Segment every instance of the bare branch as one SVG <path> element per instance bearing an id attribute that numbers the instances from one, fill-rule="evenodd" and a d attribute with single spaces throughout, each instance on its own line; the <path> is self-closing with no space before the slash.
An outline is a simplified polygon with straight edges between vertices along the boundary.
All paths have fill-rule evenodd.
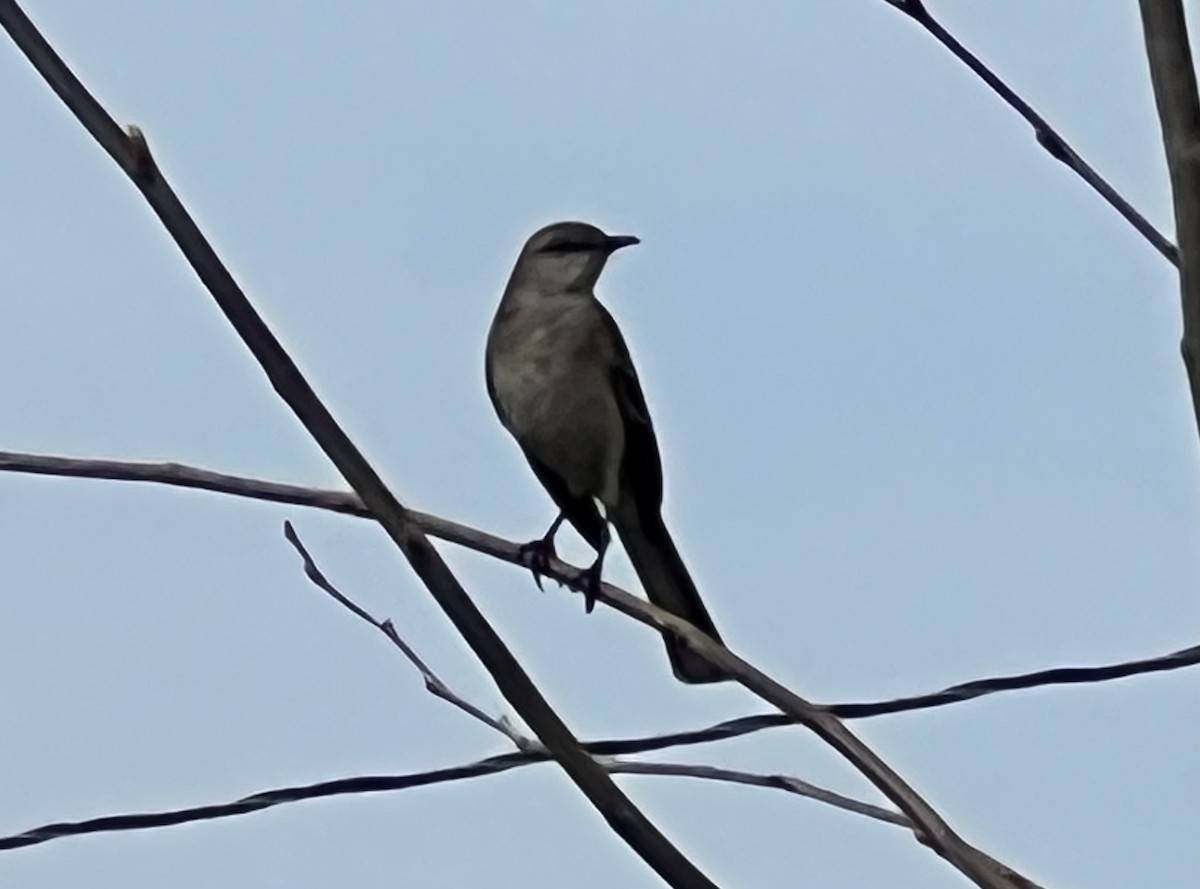
<path id="1" fill-rule="evenodd" d="M 260 500 L 310 507 L 367 518 L 371 515 L 354 492 L 311 488 L 220 473 L 173 462 L 140 462 L 73 458 L 17 452 L 0 451 L 0 470 L 28 474 L 105 480 L 138 481 L 207 491 Z"/>
<path id="2" fill-rule="evenodd" d="M 628 761 L 609 756 L 599 762 L 610 774 L 621 773 L 682 776 L 779 789 L 825 802 L 831 805 L 891 823 L 911 827 L 907 819 L 895 812 L 838 794 L 792 776 L 761 774 L 694 764 Z M 408 644 L 402 641 L 390 620 L 379 621 L 333 585 L 319 568 L 290 523 L 285 521 L 285 536 L 302 557 L 306 574 L 313 583 L 358 617 L 384 633 L 422 675 L 429 690 L 438 697 L 458 707 L 511 740 L 520 751 L 531 754 L 530 762 L 541 762 L 547 758 L 545 750 L 510 728 L 507 720 L 491 718 L 457 694 L 433 672 Z"/>
<path id="3" fill-rule="evenodd" d="M 14 452 L 0 451 L 0 471 L 80 478 L 147 482 L 197 489 L 366 517 L 368 513 L 354 493 L 304 487 L 224 474 L 171 462 L 136 462 L 83 459 Z M 1175 670 L 1200 665 L 1200 646 L 1193 646 L 1165 654 L 1096 666 L 1050 668 L 1027 673 L 993 677 L 956 684 L 938 691 L 877 701 L 823 704 L 827 711 L 843 719 L 866 718 L 954 704 L 997 693 L 1057 685 L 1105 682 L 1149 673 Z M 588 749 L 599 753 L 624 754 L 685 744 L 719 740 L 769 728 L 796 724 L 791 718 L 777 713 L 734 719 L 712 727 L 646 738 L 595 742 Z M 409 514 L 429 535 L 517 565 L 524 565 L 519 544 L 460 523 L 414 510 Z M 556 560 L 546 576 L 569 584 L 581 569 Z M 630 617 L 653 627 L 654 621 L 645 603 L 638 599 L 639 607 L 630 612 Z"/>
<path id="4" fill-rule="evenodd" d="M 703 765 L 672 763 L 612 760 L 604 764 L 611 773 L 618 773 L 690 777 L 781 790 L 806 797 L 887 823 L 912 828 L 910 821 L 897 812 L 841 795 L 789 775 L 754 773 Z"/>
<path id="5" fill-rule="evenodd" d="M 337 589 L 323 574 L 298 536 L 290 520 L 284 523 L 284 536 L 301 556 L 306 576 L 315 585 L 356 616 L 381 632 L 398 648 L 421 675 L 427 690 L 435 696 L 444 700 L 508 738 L 520 750 L 529 750 L 539 746 L 515 730 L 508 721 L 491 717 L 452 691 L 425 663 L 399 635 L 390 619 L 379 621 Z"/>
<path id="6" fill-rule="evenodd" d="M 14 0 L 0 0 L 0 22 L 27 58 L 94 138 L 105 148 L 136 185 L 284 401 L 366 505 L 487 670 L 501 692 L 614 831 L 671 886 L 709 889 L 716 886 L 648 820 L 584 750 L 471 600 L 428 539 L 332 416 L 251 304 L 158 169 L 141 131 L 132 126 L 127 137 L 42 37 Z"/>
<path id="7" fill-rule="evenodd" d="M 1161 126 L 1172 191 L 1177 238 L 1180 244 L 1183 329 L 1181 351 L 1187 373 L 1196 421 L 1200 429 L 1200 106 L 1183 5 L 1179 0 L 1139 0 L 1150 72 Z"/>
<path id="8" fill-rule="evenodd" d="M 459 766 L 401 775 L 362 776 L 261 792 L 233 802 L 154 812 L 126 814 L 44 825 L 18 834 L 0 837 L 0 852 L 73 836 L 142 830 L 244 815 L 281 805 L 335 796 L 395 791 L 485 776 L 549 761 L 549 755 L 543 752 L 516 752 L 487 758 Z M 611 775 L 620 773 L 688 777 L 781 790 L 822 802 L 887 823 L 905 827 L 911 826 L 903 816 L 886 809 L 836 794 L 787 775 L 765 775 L 705 766 L 665 763 L 637 763 L 612 760 L 601 764 Z"/>
<path id="9" fill-rule="evenodd" d="M 1168 260 L 1177 266 L 1180 262 L 1176 247 L 1164 236 L 1080 156 L 1054 128 L 1010 87 L 936 20 L 921 0 L 883 0 L 919 24 L 971 70 L 1025 120 L 1032 126 L 1036 140 L 1050 155 L 1073 171 L 1105 200 Z"/>
<path id="10" fill-rule="evenodd" d="M 519 754 L 492 757 L 462 766 L 402 776 L 380 776 L 345 779 L 313 785 L 272 790 L 226 804 L 153 813 L 114 816 L 42 826 L 20 834 L 0 838 L 0 851 L 86 833 L 126 831 L 236 816 L 282 804 L 331 795 L 395 790 L 491 774 L 520 766 L 546 762 L 551 758 L 545 749 L 510 729 L 506 719 L 493 719 L 449 688 L 399 635 L 390 620 L 379 621 L 334 586 L 316 564 L 289 521 L 285 525 L 285 536 L 302 557 L 307 578 L 350 612 L 383 633 L 421 674 L 429 691 L 508 737 L 518 748 Z M 633 762 L 606 757 L 598 763 L 609 773 L 680 776 L 784 790 L 892 824 L 911 827 L 906 818 L 892 811 L 838 794 L 791 776 L 761 774 L 694 764 Z"/>
<path id="11" fill-rule="evenodd" d="M 0 470 L 52 475 L 142 481 L 197 488 L 241 496 L 317 507 L 359 516 L 366 512 L 353 495 L 335 491 L 315 490 L 216 473 L 172 463 L 124 463 L 120 461 L 93 461 L 6 452 L 0 452 Z M 597 754 L 627 753 L 730 737 L 773 726 L 794 724 L 800 720 L 787 712 L 734 720 L 705 730 L 641 739 L 595 742 L 584 749 Z M 516 564 L 522 564 L 518 544 L 436 517 L 415 513 L 431 533 Z M 605 584 L 598 599 L 651 626 L 661 627 L 673 617 L 609 584 Z M 1034 886 L 985 856 L 974 865 L 991 871 L 1010 881 L 980 885 Z M 549 567 L 548 576 L 568 582 L 576 578 L 580 570 L 556 560 Z M 807 705 L 818 711 L 819 705 Z"/>

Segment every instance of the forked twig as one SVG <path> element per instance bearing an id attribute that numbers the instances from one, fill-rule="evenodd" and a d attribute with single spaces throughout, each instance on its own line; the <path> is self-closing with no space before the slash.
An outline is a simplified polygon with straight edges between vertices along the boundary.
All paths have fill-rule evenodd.
<path id="1" fill-rule="evenodd" d="M 356 616 L 381 632 L 398 648 L 421 675 L 426 688 L 431 694 L 448 702 L 506 737 L 520 750 L 544 750 L 541 745 L 515 730 L 507 720 L 493 718 L 455 693 L 443 682 L 399 635 L 390 619 L 380 621 L 337 589 L 323 574 L 298 536 L 291 521 L 284 521 L 284 536 L 301 557 L 305 574 L 311 582 Z"/>

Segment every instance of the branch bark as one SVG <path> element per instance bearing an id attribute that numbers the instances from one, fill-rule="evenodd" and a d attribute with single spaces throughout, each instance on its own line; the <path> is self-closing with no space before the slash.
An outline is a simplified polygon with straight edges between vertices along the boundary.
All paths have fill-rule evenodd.
<path id="1" fill-rule="evenodd" d="M 1182 0 L 1139 0 L 1150 72 L 1162 133 L 1173 198 L 1180 266 L 1183 330 L 1181 351 L 1188 377 L 1195 417 L 1200 431 L 1200 107 Z"/>

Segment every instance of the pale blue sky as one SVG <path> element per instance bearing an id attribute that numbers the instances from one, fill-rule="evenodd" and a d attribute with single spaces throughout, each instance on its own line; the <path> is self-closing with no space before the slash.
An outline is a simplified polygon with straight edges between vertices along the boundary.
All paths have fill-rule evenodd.
<path id="1" fill-rule="evenodd" d="M 544 222 L 577 217 L 644 240 L 612 261 L 600 294 L 624 327 L 655 418 L 666 462 L 667 519 L 731 647 L 807 696 L 824 701 L 889 697 L 997 673 L 1143 657 L 1196 642 L 1198 442 L 1179 354 L 1175 271 L 1097 197 L 1035 145 L 1030 131 L 931 39 L 882 1 L 775 3 L 166 3 L 39 1 L 26 10 L 117 119 L 142 126 L 165 173 L 334 412 L 407 504 L 520 540 L 541 532 L 554 510 L 493 415 L 482 385 L 483 336 L 522 240 Z M 279 528 L 290 517 L 332 580 L 396 625 L 450 683 L 489 711 L 509 711 L 383 534 L 361 521 L 207 495 L 123 484 L 0 476 L 0 833 L 80 817 L 220 802 L 279 785 L 450 765 L 506 749 L 500 739 L 431 697 L 388 645 L 308 586 Z M 279 401 L 137 194 L 5 39 L 0 56 L 0 245 L 0 448 L 121 459 L 167 459 L 276 480 L 334 486 L 338 478 Z M 1189 886 L 1200 880 L 1196 676 L 1178 673 L 1089 688 L 1043 690 L 855 726 L 968 839 L 1047 886 Z M 0 855 L 2 888 L 366 886 L 651 887 L 659 883 L 552 766 L 419 791 L 307 803 L 223 822 L 69 840 Z M 1036 105 L 1152 222 L 1171 231 L 1169 196 L 1134 3 L 932 0 L 932 10 Z M 524 572 L 442 544 L 438 546 L 571 726 L 585 738 L 671 731 L 763 709 L 739 689 L 677 686 L 652 633 L 556 590 L 541 596 Z M 723 887 L 957 887 L 965 880 L 901 830 L 778 793 L 671 778 L 628 778 L 620 783 Z M 865 783 L 800 729 L 661 756 L 790 774 L 874 800 Z M 623 558 L 611 561 L 613 579 L 636 587 Z"/>

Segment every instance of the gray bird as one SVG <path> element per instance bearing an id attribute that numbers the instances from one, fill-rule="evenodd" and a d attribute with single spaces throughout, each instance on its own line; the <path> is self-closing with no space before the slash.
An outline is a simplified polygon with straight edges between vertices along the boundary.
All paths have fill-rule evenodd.
<path id="1" fill-rule="evenodd" d="M 544 536 L 523 548 L 540 587 L 539 573 L 554 554 L 553 538 L 565 518 L 599 554 L 581 582 L 590 612 L 613 525 L 651 602 L 686 620 L 718 642 L 721 638 L 662 520 L 662 467 L 654 430 L 629 351 L 613 318 L 594 296 L 594 286 L 612 252 L 640 242 L 637 237 L 608 235 L 594 226 L 574 221 L 547 225 L 529 238 L 518 258 L 488 334 L 485 363 L 488 392 L 500 420 L 517 441 L 534 472 L 561 511 Z M 667 636 L 666 645 L 674 676 L 686 683 L 718 682 L 729 677 L 692 651 L 679 637 Z"/>

